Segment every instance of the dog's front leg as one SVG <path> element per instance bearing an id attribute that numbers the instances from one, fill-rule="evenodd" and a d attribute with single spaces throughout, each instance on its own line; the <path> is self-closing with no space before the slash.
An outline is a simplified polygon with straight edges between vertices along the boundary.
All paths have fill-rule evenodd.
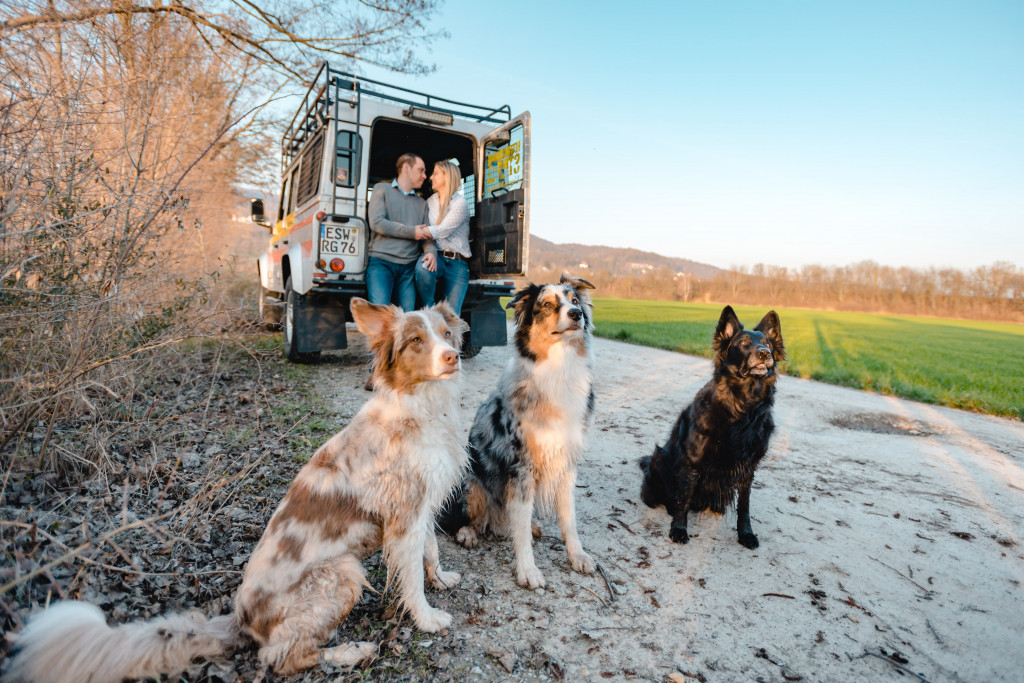
<path id="1" fill-rule="evenodd" d="M 749 513 L 750 494 L 753 476 L 753 471 L 742 479 L 739 485 L 739 489 L 737 505 L 737 524 L 738 542 L 745 547 L 749 549 L 755 549 L 759 547 L 759 541 L 756 535 L 753 533 Z"/>
<path id="2" fill-rule="evenodd" d="M 397 525 L 385 529 L 384 540 L 384 548 L 389 574 L 395 576 L 398 586 L 400 604 L 412 617 L 419 630 L 436 633 L 452 624 L 452 617 L 445 611 L 433 608 L 427 602 L 424 592 L 424 563 L 426 540 L 428 525 L 434 523 L 429 519 L 417 519 L 412 525 L 402 528 Z"/>
<path id="3" fill-rule="evenodd" d="M 516 579 L 518 584 L 529 589 L 541 588 L 545 586 L 545 579 L 536 565 L 532 547 L 532 520 L 535 490 L 532 480 L 528 482 L 521 481 L 510 487 L 506 508 L 509 535 L 512 539 L 515 558 Z"/>
<path id="4" fill-rule="evenodd" d="M 687 529 L 687 518 L 692 496 L 692 482 L 695 478 L 694 474 L 686 467 L 677 480 L 677 485 L 672 494 L 671 504 L 672 522 L 670 528 L 670 537 L 673 542 L 685 544 L 690 540 Z"/>
<path id="5" fill-rule="evenodd" d="M 457 572 L 451 572 L 443 570 L 440 565 L 438 548 L 435 531 L 432 525 L 427 528 L 424 553 L 424 566 L 427 581 L 432 588 L 439 590 L 447 589 L 456 586 L 461 579 L 461 575 Z"/>
<path id="6" fill-rule="evenodd" d="M 556 490 L 556 506 L 562 533 L 571 566 L 575 571 L 586 574 L 593 574 L 596 567 L 595 561 L 582 548 L 577 532 L 575 506 L 574 502 L 575 472 L 569 472 L 562 477 Z"/>

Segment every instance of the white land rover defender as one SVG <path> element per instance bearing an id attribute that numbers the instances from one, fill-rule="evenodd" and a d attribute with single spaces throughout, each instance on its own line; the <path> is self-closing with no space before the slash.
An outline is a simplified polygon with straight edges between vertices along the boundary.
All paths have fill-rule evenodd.
<path id="1" fill-rule="evenodd" d="M 349 305 L 352 296 L 367 297 L 365 278 L 369 233 L 367 213 L 370 192 L 375 183 L 395 178 L 397 158 L 407 152 L 422 157 L 429 171 L 435 161 L 456 158 L 464 176 L 463 192 L 470 210 L 470 280 L 461 315 L 471 325 L 463 354 L 474 355 L 482 346 L 506 344 L 506 318 L 498 298 L 512 294 L 514 277 L 527 274 L 530 155 L 530 113 L 512 117 L 508 105 L 496 108 L 466 104 L 336 71 L 324 61 L 282 139 L 282 185 L 276 218 L 267 220 L 261 199 L 252 199 L 252 219 L 271 230 L 269 249 L 258 258 L 259 316 L 264 323 L 283 326 L 284 352 L 291 361 L 313 361 L 322 350 L 346 348 L 346 321 L 352 321 Z M 429 179 L 421 192 L 428 197 Z"/>

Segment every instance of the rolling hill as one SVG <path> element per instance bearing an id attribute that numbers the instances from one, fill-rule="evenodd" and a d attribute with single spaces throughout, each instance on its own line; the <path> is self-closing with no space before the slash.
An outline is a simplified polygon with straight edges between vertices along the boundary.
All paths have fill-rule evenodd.
<path id="1" fill-rule="evenodd" d="M 711 278 L 723 271 L 717 267 L 681 258 L 666 257 L 656 253 L 642 250 L 578 244 L 574 243 L 558 244 L 544 239 L 532 233 L 530 239 L 529 269 L 533 277 L 542 278 L 543 274 L 554 272 L 567 272 L 582 275 L 587 271 L 603 271 L 615 276 L 637 275 L 663 268 L 679 273 L 688 273 L 703 279 Z"/>

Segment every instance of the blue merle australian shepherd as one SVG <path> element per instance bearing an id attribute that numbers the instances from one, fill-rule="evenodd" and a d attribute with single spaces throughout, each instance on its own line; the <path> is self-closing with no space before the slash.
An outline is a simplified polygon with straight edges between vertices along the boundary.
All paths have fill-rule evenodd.
<path id="1" fill-rule="evenodd" d="M 722 312 L 714 334 L 714 370 L 712 379 L 698 391 L 693 402 L 682 411 L 664 447 L 656 446 L 653 455 L 641 458 L 639 463 L 644 475 L 641 496 L 644 503 L 653 508 L 663 504 L 671 516 L 670 539 L 678 543 L 688 543 L 687 513 L 708 510 L 720 514 L 736 500 L 738 542 L 749 549 L 758 548 L 759 542 L 751 527 L 749 512 L 750 489 L 756 467 L 766 452 L 774 426 L 772 415 L 778 361 L 784 360 L 785 355 L 779 317 L 770 310 L 753 330 L 746 331 L 729 305 Z"/>
<path id="2" fill-rule="evenodd" d="M 535 504 L 542 510 L 555 509 L 573 570 L 591 575 L 596 562 L 583 550 L 576 529 L 574 494 L 577 465 L 594 408 L 592 338 L 592 304 L 588 292 L 594 286 L 583 279 L 562 275 L 559 284 L 529 285 L 518 291 L 507 307 L 515 309 L 515 351 L 492 394 L 478 409 L 470 432 L 468 448 L 471 465 L 457 499 L 442 512 L 439 524 L 467 548 L 475 547 L 488 529 L 512 538 L 517 584 L 531 589 L 545 586 L 545 580 L 535 563 L 531 536 L 540 529 L 532 524 Z"/>

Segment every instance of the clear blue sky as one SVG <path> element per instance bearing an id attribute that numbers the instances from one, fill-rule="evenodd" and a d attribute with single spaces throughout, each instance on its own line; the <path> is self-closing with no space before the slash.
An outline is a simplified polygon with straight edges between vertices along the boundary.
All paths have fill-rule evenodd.
<path id="1" fill-rule="evenodd" d="M 759 263 L 844 265 L 869 258 L 887 265 L 973 267 L 1004 259 L 1024 268 L 1024 0 L 701 1 L 651 2 L 480 2 L 448 0 L 433 25 L 451 33 L 423 55 L 439 68 L 432 76 L 412 78 L 366 68 L 365 75 L 486 106 L 510 103 L 514 113 L 529 109 L 533 119 L 532 233 L 553 241 L 640 248 L 724 267 Z"/>

